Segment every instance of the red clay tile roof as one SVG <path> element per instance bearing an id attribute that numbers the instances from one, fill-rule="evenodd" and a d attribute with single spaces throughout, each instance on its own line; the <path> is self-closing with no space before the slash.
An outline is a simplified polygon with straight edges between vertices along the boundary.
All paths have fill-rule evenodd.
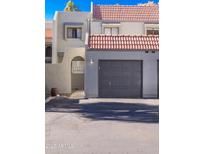
<path id="1" fill-rule="evenodd" d="M 147 50 L 158 51 L 159 49 L 159 36 L 139 36 L 121 35 L 115 35 L 117 36 L 109 35 L 91 35 L 89 38 L 89 43 L 88 47 L 89 49 L 93 49 L 100 50 L 98 49 L 107 50 L 139 50 L 143 51 Z"/>
<path id="2" fill-rule="evenodd" d="M 94 5 L 93 8 L 93 18 L 97 20 L 116 21 L 130 21 L 147 22 L 151 22 L 158 23 L 159 21 L 159 8 L 158 4 L 153 4 L 151 5 Z"/>
<path id="3" fill-rule="evenodd" d="M 47 39 L 51 39 L 52 37 L 52 30 L 50 29 L 46 29 L 45 32 L 45 38 Z"/>

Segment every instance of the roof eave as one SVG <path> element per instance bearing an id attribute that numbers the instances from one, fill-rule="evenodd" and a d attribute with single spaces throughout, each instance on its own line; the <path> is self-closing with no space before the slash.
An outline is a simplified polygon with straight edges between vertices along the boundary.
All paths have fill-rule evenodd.
<path id="1" fill-rule="evenodd" d="M 110 23 L 114 22 L 118 23 L 123 22 L 142 22 L 146 24 L 159 24 L 159 20 L 157 21 L 144 21 L 130 20 L 105 20 L 93 18 L 93 21 L 100 22 L 109 22 L 107 23 L 111 22 Z"/>
<path id="2" fill-rule="evenodd" d="M 147 50 L 143 49 L 105 49 L 91 48 L 87 48 L 87 51 L 94 51 L 98 50 L 107 51 L 116 51 L 120 52 L 129 51 L 136 51 L 140 52 L 141 50 L 141 52 L 150 51 L 154 51 L 159 52 L 159 49 L 145 49 Z"/>

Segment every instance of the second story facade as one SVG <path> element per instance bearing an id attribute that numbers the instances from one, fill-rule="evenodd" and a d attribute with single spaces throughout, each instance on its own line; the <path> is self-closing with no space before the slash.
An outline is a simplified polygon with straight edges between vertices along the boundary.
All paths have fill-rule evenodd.
<path id="1" fill-rule="evenodd" d="M 158 4 L 156 4 L 149 2 L 145 4 L 131 5 L 94 5 L 91 3 L 91 12 L 62 12 L 56 11 L 53 22 L 52 45 L 52 63 L 61 63 L 65 52 L 69 51 L 70 48 L 86 48 L 86 42 L 88 42 L 88 36 L 95 35 L 130 35 L 134 36 L 155 35 L 159 35 L 159 8 Z"/>
<path id="2" fill-rule="evenodd" d="M 86 32 L 87 33 L 88 33 L 89 27 L 89 20 L 91 16 L 91 13 L 89 12 L 56 12 L 54 17 L 53 24 L 53 51 L 54 57 L 53 55 L 52 62 L 55 63 L 59 63 L 63 60 L 62 59 L 64 52 L 69 51 L 69 48 L 76 48 L 85 47 Z"/>
<path id="3" fill-rule="evenodd" d="M 91 33 L 92 34 L 96 34 L 117 35 L 158 35 L 159 33 L 159 11 L 158 5 L 150 2 L 145 5 L 93 5 L 91 12 L 92 12 Z"/>

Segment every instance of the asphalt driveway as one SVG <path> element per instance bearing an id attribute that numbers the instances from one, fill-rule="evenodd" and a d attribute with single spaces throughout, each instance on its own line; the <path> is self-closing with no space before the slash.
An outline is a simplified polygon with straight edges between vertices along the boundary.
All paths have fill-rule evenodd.
<path id="1" fill-rule="evenodd" d="M 58 97 L 60 98 L 55 99 L 46 104 L 46 154 L 118 154 L 158 154 L 159 131 L 158 124 L 159 120 L 158 115 L 159 108 L 157 99 L 94 99 L 72 100 Z"/>

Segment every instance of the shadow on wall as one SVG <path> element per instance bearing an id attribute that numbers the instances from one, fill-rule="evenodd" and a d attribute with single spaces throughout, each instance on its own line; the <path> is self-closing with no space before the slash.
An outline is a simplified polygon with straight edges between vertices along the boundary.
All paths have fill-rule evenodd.
<path id="1" fill-rule="evenodd" d="M 79 105 L 78 100 L 58 99 L 60 100 L 53 100 L 46 104 L 46 112 L 57 112 L 74 113 L 81 114 L 82 117 L 88 118 L 92 120 L 111 120 L 127 122 L 132 122 L 151 123 L 158 123 L 159 121 L 159 106 L 157 105 L 137 104 L 125 103 L 117 102 L 119 103 L 113 102 L 104 102 L 85 104 L 80 104 Z"/>

